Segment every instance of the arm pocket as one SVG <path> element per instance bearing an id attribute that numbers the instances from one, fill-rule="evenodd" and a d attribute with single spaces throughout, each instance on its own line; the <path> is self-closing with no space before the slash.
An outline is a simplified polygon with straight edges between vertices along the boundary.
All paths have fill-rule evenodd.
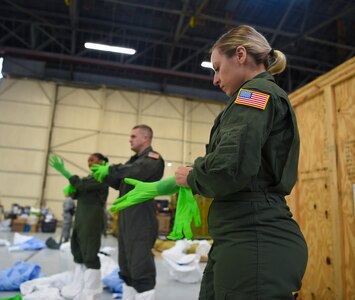
<path id="1" fill-rule="evenodd" d="M 220 141 L 212 155 L 210 157 L 208 164 L 208 169 L 213 173 L 226 173 L 229 175 L 233 176 L 237 175 L 240 163 L 240 159 L 241 149 L 247 126 L 243 125 L 238 127 L 226 130 L 221 130 L 220 135 Z"/>

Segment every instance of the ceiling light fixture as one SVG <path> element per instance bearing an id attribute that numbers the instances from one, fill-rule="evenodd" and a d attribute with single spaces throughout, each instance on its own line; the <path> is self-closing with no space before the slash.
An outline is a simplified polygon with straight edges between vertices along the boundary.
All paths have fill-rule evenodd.
<path id="1" fill-rule="evenodd" d="M 203 61 L 201 64 L 202 67 L 207 68 L 213 69 L 212 63 L 207 61 Z"/>
<path id="2" fill-rule="evenodd" d="M 136 51 L 135 49 L 122 47 L 112 46 L 101 44 L 87 42 L 84 44 L 85 48 L 90 49 L 96 50 L 113 52 L 118 53 L 127 54 L 132 55 L 136 53 Z"/>
<path id="3" fill-rule="evenodd" d="M 0 79 L 4 78 L 3 77 L 2 71 L 3 65 L 3 61 L 4 61 L 3 57 L 0 57 Z"/>

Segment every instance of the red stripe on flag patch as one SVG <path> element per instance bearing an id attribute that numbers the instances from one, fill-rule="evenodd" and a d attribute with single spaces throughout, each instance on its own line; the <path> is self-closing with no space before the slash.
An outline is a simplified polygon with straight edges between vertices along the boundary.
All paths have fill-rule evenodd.
<path id="1" fill-rule="evenodd" d="M 243 105 L 250 106 L 260 109 L 265 110 L 267 104 L 270 97 L 270 95 L 255 91 L 243 89 L 241 89 L 238 94 L 234 103 Z"/>

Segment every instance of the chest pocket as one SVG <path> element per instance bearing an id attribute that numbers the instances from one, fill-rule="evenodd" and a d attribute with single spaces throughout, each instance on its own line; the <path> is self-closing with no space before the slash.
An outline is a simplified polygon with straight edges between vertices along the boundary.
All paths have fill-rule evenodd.
<path id="1" fill-rule="evenodd" d="M 207 166 L 210 172 L 217 173 L 223 172 L 228 174 L 234 176 L 238 173 L 238 169 L 240 162 L 241 149 L 247 126 L 243 125 L 233 128 L 225 129 L 221 129 L 219 139 L 219 141 L 214 150 L 210 155 Z"/>

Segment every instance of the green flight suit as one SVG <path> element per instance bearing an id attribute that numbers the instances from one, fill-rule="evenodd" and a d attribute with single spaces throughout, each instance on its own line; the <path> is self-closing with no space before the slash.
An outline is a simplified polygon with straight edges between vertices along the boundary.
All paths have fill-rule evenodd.
<path id="1" fill-rule="evenodd" d="M 71 251 L 74 257 L 74 261 L 79 264 L 84 264 L 87 268 L 96 269 L 100 269 L 100 262 L 98 254 L 101 244 L 101 236 L 104 227 L 105 213 L 105 206 L 108 195 L 108 186 L 98 182 L 90 175 L 84 178 L 80 178 L 74 174 L 69 180 L 71 184 L 75 187 L 77 191 L 73 197 L 73 198 L 78 200 L 75 215 L 74 227 L 71 239 Z"/>
<path id="2" fill-rule="evenodd" d="M 156 207 L 155 203 L 153 199 L 131 206 L 119 212 L 118 224 L 118 248 L 119 254 L 118 259 L 120 270 L 120 277 L 127 285 L 132 287 L 139 293 L 154 289 L 156 282 L 156 269 L 153 255 L 151 250 L 154 246 L 156 240 L 158 236 L 158 221 L 156 215 Z M 109 173 L 105 178 L 103 182 L 120 191 L 120 198 L 135 187 L 125 183 L 123 179 L 127 177 L 136 179 L 146 182 L 152 182 L 160 180 L 164 173 L 164 161 L 161 155 L 154 151 L 149 145 L 142 153 L 134 155 L 124 164 L 111 165 L 109 169 Z"/>
<path id="3" fill-rule="evenodd" d="M 206 155 L 195 160 L 193 169 L 188 176 L 188 183 L 194 192 L 214 199 L 210 207 L 208 218 L 209 232 L 214 241 L 202 281 L 199 300 L 257 300 L 282 300 L 293 299 L 292 292 L 299 290 L 307 261 L 307 246 L 303 236 L 286 203 L 284 196 L 290 193 L 296 181 L 299 155 L 299 137 L 295 115 L 286 93 L 275 83 L 274 78 L 270 73 L 264 72 L 243 84 L 230 99 L 226 107 L 216 119 L 210 135 L 210 140 L 206 148 Z M 239 91 L 252 97 L 241 104 Z M 264 102 L 265 107 L 258 108 L 258 101 Z M 262 97 L 269 96 L 267 101 Z"/>

